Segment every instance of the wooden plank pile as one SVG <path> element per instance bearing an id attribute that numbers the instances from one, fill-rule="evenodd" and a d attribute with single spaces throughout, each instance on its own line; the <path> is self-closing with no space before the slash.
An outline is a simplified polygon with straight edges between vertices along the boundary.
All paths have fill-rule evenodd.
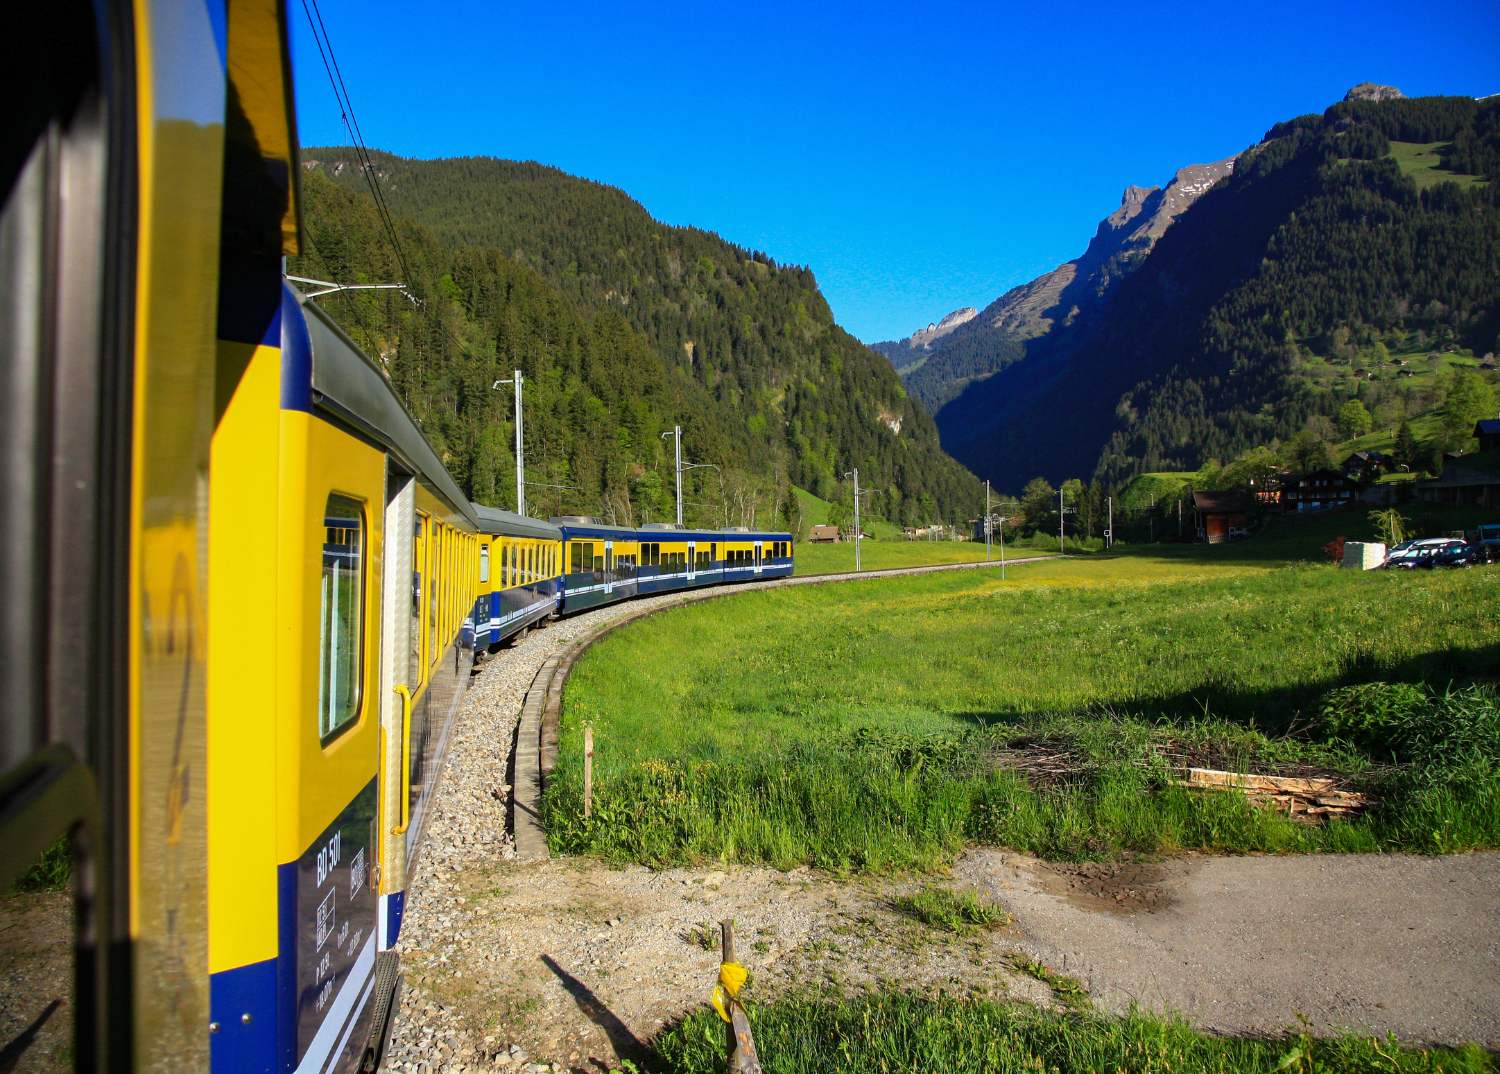
<path id="1" fill-rule="evenodd" d="M 1231 789 L 1240 791 L 1253 801 L 1278 808 L 1293 818 L 1315 823 L 1332 816 L 1347 816 L 1360 812 L 1374 803 L 1368 796 L 1340 787 L 1337 779 L 1330 777 L 1284 777 L 1232 772 L 1194 767 L 1188 769 L 1187 778 L 1175 781 L 1178 785 L 1202 789 Z"/>

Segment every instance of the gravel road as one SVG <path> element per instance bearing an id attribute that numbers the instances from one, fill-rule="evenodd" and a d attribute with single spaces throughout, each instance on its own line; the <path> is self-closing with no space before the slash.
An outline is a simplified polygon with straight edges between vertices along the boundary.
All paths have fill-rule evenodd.
<path id="1" fill-rule="evenodd" d="M 960 860 L 954 874 L 1006 905 L 1026 935 L 1025 948 L 1085 982 L 1098 1005 L 1121 1012 L 1134 1003 L 1153 1010 L 1179 1012 L 1201 1027 L 1227 1033 L 1276 1034 L 1304 1018 L 1321 1032 L 1356 1031 L 1432 1043 L 1474 1042 L 1500 1048 L 1500 853 L 1481 853 L 1443 857 L 1401 855 L 1193 856 L 1140 866 L 1066 866 L 995 851 L 974 851 Z"/>

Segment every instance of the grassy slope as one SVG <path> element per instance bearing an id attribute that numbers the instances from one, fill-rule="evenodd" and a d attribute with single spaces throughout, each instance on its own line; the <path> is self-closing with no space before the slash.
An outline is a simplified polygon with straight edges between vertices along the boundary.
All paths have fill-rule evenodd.
<path id="1" fill-rule="evenodd" d="M 1400 167 L 1402 174 L 1412 179 L 1420 190 L 1428 189 L 1442 182 L 1453 182 L 1464 188 L 1486 185 L 1482 177 L 1443 170 L 1439 150 L 1449 143 L 1444 142 L 1422 143 L 1390 141 L 1390 155 Z"/>
<path id="2" fill-rule="evenodd" d="M 1493 675 L 1500 649 L 1500 570 L 1353 574 L 1316 563 L 1321 544 L 1338 533 L 1363 536 L 1363 516 L 1350 514 L 1284 524 L 1261 540 L 1225 547 L 1155 547 L 1097 561 L 1060 560 L 1019 568 L 1004 583 L 992 572 L 929 575 L 753 593 L 663 613 L 616 633 L 589 652 L 568 683 L 561 765 L 548 793 L 549 828 L 556 848 L 657 862 L 716 857 L 863 869 L 938 865 L 966 841 L 992 842 L 1059 856 L 1108 856 L 1123 850 L 1456 848 L 1500 841 L 1500 792 L 1490 783 L 1479 799 L 1388 808 L 1367 820 L 1312 829 L 1248 807 L 1238 797 L 1187 795 L 1150 772 L 1150 742 L 1186 743 L 1241 763 L 1303 761 L 1359 777 L 1370 759 L 1281 731 L 1302 724 L 1328 687 L 1375 678 L 1439 683 Z M 999 748 L 1045 740 L 1078 758 L 1090 776 L 1068 786 L 1032 788 L 1013 773 L 973 762 Z M 578 816 L 579 727 L 592 721 L 599 739 L 596 818 L 585 825 Z M 1437 531 L 1473 523 L 1468 515 L 1427 521 Z"/>
<path id="3" fill-rule="evenodd" d="M 803 489 L 794 487 L 801 508 L 803 533 L 812 525 L 827 524 L 832 504 Z M 861 518 L 863 530 L 875 538 L 882 540 L 901 540 L 901 527 L 882 518 L 867 514 Z"/>
<path id="4" fill-rule="evenodd" d="M 1138 510 L 1149 507 L 1153 501 L 1162 502 L 1182 495 L 1189 486 L 1195 485 L 1199 477 L 1199 471 L 1150 472 L 1139 475 L 1130 481 L 1120 492 L 1118 502 L 1123 509 Z"/>

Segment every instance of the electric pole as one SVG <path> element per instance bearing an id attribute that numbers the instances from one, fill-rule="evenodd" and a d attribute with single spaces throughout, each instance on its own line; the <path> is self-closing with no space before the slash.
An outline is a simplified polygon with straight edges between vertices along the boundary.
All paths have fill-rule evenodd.
<path id="1" fill-rule="evenodd" d="M 861 562 L 860 545 L 861 537 L 860 514 L 860 495 L 858 475 L 858 469 L 856 468 L 845 474 L 846 477 L 852 476 L 854 488 L 853 496 L 854 510 L 855 567 L 858 573 L 861 569 Z"/>
<path id="2" fill-rule="evenodd" d="M 660 434 L 663 439 L 669 436 L 673 437 L 675 445 L 674 458 L 675 490 L 675 509 L 676 527 L 681 528 L 683 523 L 682 474 L 681 431 L 680 425 L 675 425 L 673 432 Z"/>
<path id="3" fill-rule="evenodd" d="M 498 390 L 503 385 L 514 384 L 514 414 L 517 514 L 524 516 L 526 512 L 525 503 L 525 493 L 522 412 L 522 393 L 523 377 L 520 370 L 514 370 L 512 379 L 496 380 L 492 386 L 492 390 Z"/>
<path id="4" fill-rule="evenodd" d="M 986 548 L 986 563 L 991 560 L 991 531 L 992 527 L 990 501 L 990 482 L 987 478 L 985 485 L 985 508 L 983 525 Z"/>
<path id="5" fill-rule="evenodd" d="M 1059 555 L 1064 554 L 1064 494 L 1063 489 L 1059 486 Z"/>
<path id="6" fill-rule="evenodd" d="M 1112 548 L 1113 540 L 1112 509 L 1112 496 L 1107 497 L 1107 513 L 1106 548 Z"/>

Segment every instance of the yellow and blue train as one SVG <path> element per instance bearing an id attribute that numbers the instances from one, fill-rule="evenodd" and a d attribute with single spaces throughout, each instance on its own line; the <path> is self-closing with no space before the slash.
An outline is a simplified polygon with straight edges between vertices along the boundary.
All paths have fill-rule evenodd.
<path id="1" fill-rule="evenodd" d="M 543 522 L 470 504 L 377 368 L 323 312 L 283 283 L 282 258 L 299 250 L 297 156 L 283 0 L 58 0 L 37 10 L 1 162 L 0 493 L 14 525 L 0 548 L 0 649 L 9 672 L 7 717 L 0 724 L 0 885 L 64 840 L 71 856 L 74 951 L 72 1060 L 76 1070 L 344 1071 L 372 1067 L 398 984 L 396 942 L 447 742 L 475 657 L 543 619 L 641 595 L 792 573 L 789 533 L 608 527 L 580 517 Z M 53 1012 L 39 996 L 37 1021 L 9 1043 L 19 1048 Z"/>

